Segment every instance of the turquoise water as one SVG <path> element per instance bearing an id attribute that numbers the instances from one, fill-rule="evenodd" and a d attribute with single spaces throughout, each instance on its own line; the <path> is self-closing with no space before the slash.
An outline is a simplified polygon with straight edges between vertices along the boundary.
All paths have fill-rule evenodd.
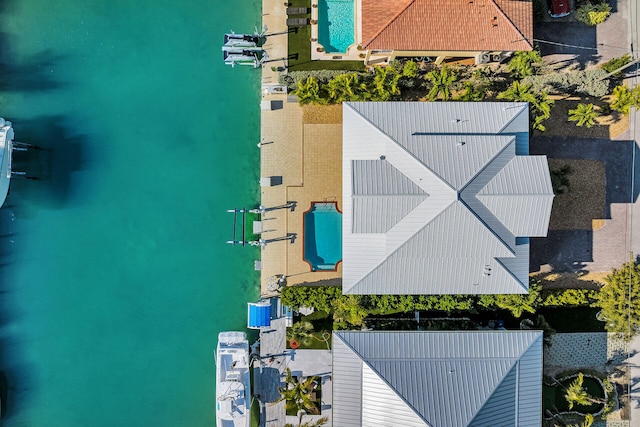
<path id="1" fill-rule="evenodd" d="M 247 300 L 254 300 L 260 292 L 252 261 L 260 255 L 253 247 L 231 247 L 223 243 L 232 236 L 232 217 L 224 210 L 258 203 L 259 73 L 247 67 L 224 67 L 220 49 L 224 32 L 250 30 L 260 23 L 260 3 L 256 0 L 244 1 L 241 8 L 235 2 L 158 0 L 58 0 L 9 0 L 0 4 L 0 113 L 14 122 L 16 140 L 40 145 L 43 150 L 15 154 L 14 170 L 22 169 L 42 180 L 13 180 L 7 206 L 0 210 L 0 364 L 10 382 L 8 416 L 3 427 L 210 426 L 215 425 L 214 352 L 218 331 L 245 328 Z"/>
<path id="2" fill-rule="evenodd" d="M 330 53 L 346 53 L 348 47 L 354 43 L 355 32 L 354 15 L 354 0 L 320 0 L 318 7 L 319 11 L 318 24 L 318 41 L 325 48 L 325 52 Z"/>
<path id="3" fill-rule="evenodd" d="M 334 270 L 337 264 L 342 258 L 342 215 L 337 209 L 335 203 L 313 203 L 310 211 L 304 213 L 303 223 L 304 221 L 304 258 L 311 266 L 313 270 Z"/>

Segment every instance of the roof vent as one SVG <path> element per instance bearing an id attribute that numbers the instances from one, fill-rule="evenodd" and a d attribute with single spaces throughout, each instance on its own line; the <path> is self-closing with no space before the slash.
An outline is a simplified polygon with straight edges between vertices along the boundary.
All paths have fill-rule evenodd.
<path id="1" fill-rule="evenodd" d="M 491 22 L 493 27 L 497 27 L 498 25 L 497 16 L 494 16 Z"/>
<path id="2" fill-rule="evenodd" d="M 463 146 L 467 143 L 464 141 L 458 141 L 457 144 L 459 146 Z"/>

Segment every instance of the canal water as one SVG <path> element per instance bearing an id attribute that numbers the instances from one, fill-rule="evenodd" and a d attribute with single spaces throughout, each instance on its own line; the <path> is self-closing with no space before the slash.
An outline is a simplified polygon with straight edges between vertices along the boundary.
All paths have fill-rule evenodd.
<path id="1" fill-rule="evenodd" d="M 223 242 L 232 236 L 233 216 L 225 212 L 227 208 L 258 205 L 259 72 L 247 67 L 224 67 L 220 48 L 225 31 L 252 31 L 260 22 L 260 1 L 226 2 L 207 0 L 82 0 L 7 0 L 0 3 L 0 115 L 13 122 L 17 141 L 35 144 L 42 149 L 15 154 L 14 167 L 39 180 L 13 179 L 9 198 L 0 213 L 0 365 L 10 385 L 5 426 L 87 427 L 114 426 L 211 426 L 215 424 L 215 378 L 214 351 L 219 330 L 245 329 L 247 301 L 259 297 L 258 280 L 252 262 L 260 256 L 255 248 L 230 247 Z"/>

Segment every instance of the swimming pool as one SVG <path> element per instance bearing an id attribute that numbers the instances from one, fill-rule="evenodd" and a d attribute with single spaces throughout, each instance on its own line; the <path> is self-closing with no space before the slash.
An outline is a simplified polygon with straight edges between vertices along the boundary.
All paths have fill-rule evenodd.
<path id="1" fill-rule="evenodd" d="M 354 19 L 354 0 L 319 0 L 318 7 L 318 41 L 324 48 L 326 53 L 346 53 L 349 46 L 354 43 L 354 34 L 355 30 Z"/>
<path id="2" fill-rule="evenodd" d="M 338 263 L 342 258 L 342 214 L 337 208 L 337 202 L 326 203 L 312 203 L 310 209 L 303 214 L 303 228 L 304 232 L 303 239 L 303 257 L 305 261 L 311 265 L 312 271 L 327 270 L 335 270 Z"/>

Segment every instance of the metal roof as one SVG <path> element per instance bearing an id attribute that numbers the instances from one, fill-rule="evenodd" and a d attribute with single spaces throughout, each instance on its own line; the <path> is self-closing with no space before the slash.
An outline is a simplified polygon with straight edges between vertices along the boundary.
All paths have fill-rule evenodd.
<path id="1" fill-rule="evenodd" d="M 358 294 L 436 294 L 527 293 L 529 240 L 520 237 L 546 236 L 553 196 L 548 168 L 545 156 L 528 156 L 528 107 L 526 103 L 446 103 L 389 102 L 385 103 L 344 103 L 343 111 L 343 292 Z"/>
<path id="2" fill-rule="evenodd" d="M 542 331 L 466 331 L 444 332 L 334 332 L 333 373 L 333 425 L 348 426 L 420 426 L 443 427 L 483 426 L 538 426 L 541 422 Z"/>

